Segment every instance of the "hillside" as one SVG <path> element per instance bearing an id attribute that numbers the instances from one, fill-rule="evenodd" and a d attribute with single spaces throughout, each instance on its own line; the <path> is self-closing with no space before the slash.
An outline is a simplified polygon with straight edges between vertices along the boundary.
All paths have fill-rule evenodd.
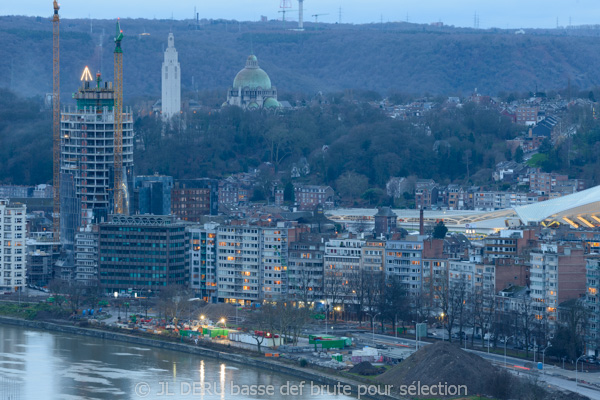
<path id="1" fill-rule="evenodd" d="M 343 25 L 309 24 L 306 32 L 287 31 L 280 22 L 258 23 L 223 21 L 202 24 L 197 30 L 189 29 L 189 21 L 149 20 L 121 20 L 125 34 L 124 89 L 128 101 L 138 98 L 157 99 L 160 94 L 160 66 L 168 32 L 173 30 L 182 68 L 182 86 L 184 91 L 214 89 L 224 93 L 252 49 L 280 92 L 334 92 L 348 89 L 373 90 L 385 95 L 391 92 L 446 94 L 467 94 L 477 87 L 480 93 L 493 94 L 505 91 L 549 90 L 571 86 L 587 88 L 600 83 L 600 41 L 579 31 L 531 31 L 524 35 L 515 35 L 513 31 L 440 28 L 403 23 L 376 25 Z M 20 17 L 0 17 L 0 86 L 28 96 L 51 92 L 52 54 L 51 23 L 49 19 Z M 61 27 L 61 72 L 63 99 L 68 99 L 77 86 L 83 66 L 89 65 L 93 71 L 103 67 L 106 77 L 112 80 L 114 21 L 93 21 L 92 27 L 89 20 L 63 20 Z M 99 43 L 104 47 L 101 63 Z"/>

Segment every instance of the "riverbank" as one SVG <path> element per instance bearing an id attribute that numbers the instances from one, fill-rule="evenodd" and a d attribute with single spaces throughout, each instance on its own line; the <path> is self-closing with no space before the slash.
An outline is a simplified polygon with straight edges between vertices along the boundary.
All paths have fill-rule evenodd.
<path id="1" fill-rule="evenodd" d="M 331 388 L 346 388 L 355 396 L 360 395 L 360 399 L 385 400 L 396 400 L 400 398 L 386 395 L 384 389 L 380 389 L 379 394 L 372 394 L 376 389 L 375 385 L 352 380 L 322 371 L 313 371 L 307 368 L 291 365 L 280 361 L 263 359 L 243 354 L 237 354 L 229 351 L 237 351 L 232 348 L 227 351 L 220 351 L 204 347 L 196 346 L 134 335 L 94 328 L 81 327 L 60 323 L 21 319 L 12 317 L 0 316 L 0 323 L 14 325 L 22 327 L 78 335 L 123 342 L 197 355 L 259 368 L 295 377 L 305 381 L 320 385 L 327 385 Z M 372 389 L 369 395 L 368 389 Z"/>

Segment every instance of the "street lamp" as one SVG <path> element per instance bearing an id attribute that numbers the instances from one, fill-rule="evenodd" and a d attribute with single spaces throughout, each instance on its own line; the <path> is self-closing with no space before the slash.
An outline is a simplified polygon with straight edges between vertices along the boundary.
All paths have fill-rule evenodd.
<path id="1" fill-rule="evenodd" d="M 326 336 L 328 333 L 328 318 L 329 304 L 326 304 L 325 307 L 325 316 L 326 314 L 325 323 L 326 327 L 325 332 Z"/>
<path id="2" fill-rule="evenodd" d="M 512 338 L 514 338 L 514 336 L 509 336 L 511 337 L 505 338 L 504 345 L 504 366 L 506 369 L 507 361 L 506 357 L 507 358 L 506 354 L 507 350 L 507 342 Z M 488 350 L 489 352 L 489 347 Z"/>
<path id="3" fill-rule="evenodd" d="M 375 344 L 375 340 L 374 336 L 375 328 L 374 321 L 376 316 L 380 315 L 382 313 L 378 313 L 374 314 L 366 314 L 370 316 L 372 315 L 372 338 L 373 344 Z"/>
<path id="4" fill-rule="evenodd" d="M 440 316 L 442 327 L 443 333 L 442 338 L 443 342 L 445 339 L 445 334 L 446 332 L 444 326 L 444 321 L 445 313 L 441 311 Z"/>
<path id="5" fill-rule="evenodd" d="M 418 338 L 418 325 L 419 325 L 416 321 L 412 321 L 413 324 L 414 322 L 415 328 L 415 350 L 418 350 L 418 343 L 419 345 Z"/>
<path id="6" fill-rule="evenodd" d="M 585 353 L 578 358 L 577 359 L 575 364 L 576 380 L 576 389 L 578 393 L 578 363 L 581 358 L 585 357 Z"/>
<path id="7" fill-rule="evenodd" d="M 546 346 L 542 352 L 543 357 L 542 362 L 542 371 L 544 375 L 545 373 L 544 365 L 545 357 L 545 352 L 550 346 L 551 348 L 551 344 L 549 342 L 548 346 Z"/>

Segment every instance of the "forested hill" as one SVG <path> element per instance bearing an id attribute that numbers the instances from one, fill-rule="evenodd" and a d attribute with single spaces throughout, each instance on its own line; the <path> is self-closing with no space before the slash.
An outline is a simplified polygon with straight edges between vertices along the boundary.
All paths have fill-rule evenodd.
<path id="1" fill-rule="evenodd" d="M 350 89 L 377 91 L 384 95 L 390 92 L 465 94 L 476 88 L 482 93 L 494 95 L 501 91 L 519 91 L 550 90 L 570 85 L 585 88 L 600 84 L 600 42 L 596 36 L 600 32 L 576 30 L 529 31 L 518 36 L 513 30 L 482 30 L 441 28 L 404 23 L 353 25 L 308 24 L 305 32 L 290 31 L 294 24 L 289 22 L 285 28 L 281 22 L 247 23 L 220 21 L 201 24 L 198 30 L 190 28 L 191 21 L 126 19 L 121 21 L 124 32 L 124 84 L 126 101 L 137 97 L 158 98 L 160 94 L 160 68 L 169 30 L 173 30 L 182 68 L 183 90 L 193 90 L 192 80 L 198 90 L 212 89 L 222 91 L 224 100 L 226 90 L 252 50 L 281 93 L 292 92 L 329 92 Z M 51 92 L 52 82 L 52 25 L 49 18 L 5 17 L 0 18 L 0 87 L 6 87 L 26 97 Z M 83 67 L 88 64 L 93 71 L 102 68 L 106 78 L 112 80 L 114 21 L 63 20 L 61 26 L 61 72 L 63 99 L 68 100 L 76 89 Z M 99 55 L 101 42 L 104 50 L 102 64 Z"/>

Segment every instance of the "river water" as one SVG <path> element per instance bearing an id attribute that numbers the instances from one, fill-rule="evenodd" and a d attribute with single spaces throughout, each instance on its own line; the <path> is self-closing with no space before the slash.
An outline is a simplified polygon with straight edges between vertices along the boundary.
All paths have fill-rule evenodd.
<path id="1" fill-rule="evenodd" d="M 305 382 L 303 387 L 299 379 L 251 367 L 188 354 L 119 342 L 10 326 L 0 326 L 0 400 L 21 400 L 140 399 L 199 399 L 208 400 L 255 399 L 281 399 L 322 400 L 329 399 L 344 400 L 352 398 L 336 394 L 333 387 L 327 391 Z"/>

